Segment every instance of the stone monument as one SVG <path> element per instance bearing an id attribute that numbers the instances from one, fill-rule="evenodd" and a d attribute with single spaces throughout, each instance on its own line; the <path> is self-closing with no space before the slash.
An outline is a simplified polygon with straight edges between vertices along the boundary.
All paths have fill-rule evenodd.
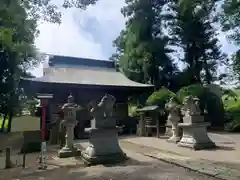
<path id="1" fill-rule="evenodd" d="M 173 97 L 172 97 L 168 103 L 166 105 L 166 109 L 169 113 L 167 121 L 171 124 L 172 134 L 171 132 L 171 137 L 166 141 L 171 142 L 172 142 L 176 143 L 180 141 L 179 130 L 178 124 L 180 120 L 180 109 L 179 105 Z"/>
<path id="2" fill-rule="evenodd" d="M 74 128 L 76 125 L 77 124 L 76 115 L 77 110 L 79 110 L 79 106 L 78 105 L 74 103 L 74 99 L 72 95 L 70 95 L 66 104 L 63 105 L 62 109 L 64 113 L 64 119 L 61 123 L 66 129 L 65 142 L 65 146 L 58 152 L 58 156 L 61 158 L 73 157 L 74 156 L 78 153 L 78 151 L 76 147 L 75 148 L 73 144 L 74 136 Z"/>
<path id="3" fill-rule="evenodd" d="M 179 123 L 179 127 L 183 129 L 183 135 L 178 145 L 182 147 L 187 147 L 192 148 L 196 150 L 207 149 L 216 147 L 215 143 L 209 138 L 207 132 L 207 127 L 211 124 L 207 122 L 204 122 L 204 116 L 202 116 L 201 111 L 199 105 L 200 103 L 198 98 L 190 96 L 189 96 L 184 99 L 184 100 L 182 112 L 184 113 L 183 122 L 184 123 Z"/>
<path id="4" fill-rule="evenodd" d="M 89 141 L 90 145 L 81 153 L 82 158 L 88 165 L 99 164 L 110 163 L 122 161 L 126 159 L 126 154 L 122 150 L 119 145 L 118 138 L 118 129 L 116 126 L 116 119 L 114 115 L 114 107 L 115 99 L 113 96 L 106 94 L 97 105 L 90 110 L 91 113 L 94 118 L 91 121 L 91 128 L 85 130 L 90 134 Z"/>

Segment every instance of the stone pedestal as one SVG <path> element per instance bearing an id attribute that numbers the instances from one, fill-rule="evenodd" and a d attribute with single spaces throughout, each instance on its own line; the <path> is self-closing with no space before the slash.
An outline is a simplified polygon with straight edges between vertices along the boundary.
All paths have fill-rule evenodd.
<path id="1" fill-rule="evenodd" d="M 207 130 L 207 126 L 211 125 L 210 124 L 206 122 L 202 123 L 195 123 L 191 124 L 187 123 L 181 123 L 180 122 L 179 127 L 183 128 L 183 135 L 178 145 L 182 147 L 186 147 L 191 148 L 195 150 L 209 149 L 214 148 L 216 147 L 215 143 L 208 137 Z"/>
<path id="2" fill-rule="evenodd" d="M 81 156 L 85 163 L 89 165 L 100 164 L 105 164 L 119 162 L 125 160 L 127 156 L 123 152 L 119 145 L 118 138 L 118 128 L 116 128 L 116 119 L 113 115 L 113 106 L 115 102 L 115 98 L 110 95 L 105 95 L 102 99 L 100 103 L 95 106 L 91 111 L 92 116 L 95 118 L 91 120 L 91 128 L 87 128 L 86 131 L 90 134 L 89 141 L 90 145 L 83 151 L 81 152 Z"/>
<path id="3" fill-rule="evenodd" d="M 179 142 L 181 138 L 180 139 L 179 132 L 179 128 L 177 123 L 173 123 L 172 126 L 171 130 L 172 128 L 172 136 L 168 139 L 167 140 L 168 142 L 172 142 L 175 143 Z"/>
<path id="4" fill-rule="evenodd" d="M 105 164 L 109 163 L 120 162 L 126 159 L 126 155 L 122 150 L 119 145 L 118 138 L 118 130 L 117 128 L 113 129 L 96 129 L 90 128 L 86 131 L 90 133 L 89 143 L 91 144 L 81 153 L 82 158 L 86 163 L 90 165 L 99 164 Z"/>
<path id="5" fill-rule="evenodd" d="M 73 121 L 71 122 L 65 122 L 66 124 L 65 123 L 66 128 L 66 132 L 65 139 L 66 139 L 65 146 L 58 152 L 58 156 L 61 158 L 73 157 L 73 156 L 77 155 L 78 150 L 77 149 L 74 145 L 73 141 L 74 137 L 73 133 L 74 129 L 74 128 L 76 125 L 77 121 Z"/>

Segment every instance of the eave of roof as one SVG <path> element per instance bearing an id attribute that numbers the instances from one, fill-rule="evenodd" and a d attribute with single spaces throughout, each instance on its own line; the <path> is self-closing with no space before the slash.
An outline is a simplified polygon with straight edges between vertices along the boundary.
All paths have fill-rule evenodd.
<path id="1" fill-rule="evenodd" d="M 76 68 L 56 67 L 50 67 L 46 74 L 45 75 L 41 77 L 24 79 L 25 80 L 37 82 L 50 83 L 66 84 L 85 85 L 109 86 L 122 87 L 136 87 L 149 88 L 154 86 L 152 85 L 135 82 L 129 79 L 124 75 L 122 73 L 118 72 L 113 68 L 94 68 L 80 67 Z"/>

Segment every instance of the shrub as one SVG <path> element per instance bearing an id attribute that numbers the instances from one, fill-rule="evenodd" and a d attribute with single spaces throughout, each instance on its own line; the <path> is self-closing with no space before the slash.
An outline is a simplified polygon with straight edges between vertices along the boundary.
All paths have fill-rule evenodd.
<path id="1" fill-rule="evenodd" d="M 207 92 L 206 91 L 206 87 L 205 89 L 202 85 L 198 84 L 194 84 L 192 85 L 186 86 L 182 88 L 177 92 L 177 96 L 181 103 L 183 102 L 184 98 L 191 95 L 191 96 L 195 96 L 199 98 L 200 99 L 200 103 L 201 109 L 204 108 L 205 102 L 205 97 L 207 96 L 205 96 Z"/>
<path id="2" fill-rule="evenodd" d="M 226 111 L 226 115 L 227 114 L 229 118 L 229 122 L 225 124 L 225 130 L 232 132 L 235 132 L 240 131 L 240 101 L 236 101 L 234 102 L 233 102 L 227 106 L 225 107 Z"/>
<path id="3" fill-rule="evenodd" d="M 213 127 L 214 126 L 223 126 L 224 120 L 224 109 L 222 101 L 220 97 L 219 97 L 215 94 L 211 92 L 210 91 L 208 88 L 203 86 L 199 84 L 194 84 L 182 88 L 178 91 L 177 95 L 179 100 L 182 102 L 185 97 L 190 95 L 198 97 L 200 100 L 200 109 L 204 112 L 205 107 L 209 115 L 205 116 L 206 117 L 206 121 L 210 121 Z"/>
<path id="4" fill-rule="evenodd" d="M 130 117 L 134 117 L 138 116 L 138 114 L 136 110 L 137 110 L 137 106 L 135 105 L 129 105 L 128 108 L 128 112 Z"/>
<path id="5" fill-rule="evenodd" d="M 224 104 L 224 107 L 228 108 L 229 107 L 233 105 L 237 102 L 238 98 L 238 94 L 235 92 L 233 91 L 235 90 L 226 89 L 221 90 L 223 91 L 222 100 Z"/>
<path id="6" fill-rule="evenodd" d="M 168 102 L 171 97 L 176 97 L 176 95 L 172 92 L 166 88 L 164 87 L 162 87 L 162 88 L 155 92 L 151 95 L 148 98 L 146 102 L 146 105 L 157 105 L 161 108 L 163 109 L 165 108 L 165 104 Z"/>

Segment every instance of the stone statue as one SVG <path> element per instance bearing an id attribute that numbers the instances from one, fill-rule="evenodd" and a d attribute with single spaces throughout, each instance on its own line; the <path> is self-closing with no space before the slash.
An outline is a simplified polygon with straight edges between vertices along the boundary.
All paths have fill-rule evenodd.
<path id="1" fill-rule="evenodd" d="M 201 110 L 199 106 L 200 106 L 200 102 L 199 98 L 190 96 L 189 96 L 185 97 L 185 98 L 183 102 L 183 106 L 182 111 L 185 117 L 190 116 L 196 115 L 200 115 L 201 114 Z"/>
<path id="2" fill-rule="evenodd" d="M 113 116 L 114 109 L 114 105 L 116 100 L 112 95 L 107 94 L 103 97 L 102 101 L 105 107 L 105 113 L 104 111 L 105 115 L 105 118 L 108 118 Z"/>
<path id="3" fill-rule="evenodd" d="M 100 117 L 105 118 L 111 117 L 114 109 L 115 99 L 113 96 L 106 94 L 96 106 L 92 108 L 90 112 L 92 113 L 94 117 L 96 116 Z"/>
<path id="4" fill-rule="evenodd" d="M 113 123 L 109 122 L 109 121 L 113 120 L 113 113 L 114 109 L 115 99 L 114 97 L 108 94 L 106 94 L 97 105 L 90 110 L 90 112 L 94 118 L 93 120 L 92 127 L 96 127 L 95 128 L 102 126 L 100 127 L 107 126 Z"/>
<path id="5" fill-rule="evenodd" d="M 170 116 L 169 118 L 176 116 L 179 116 L 180 112 L 180 107 L 178 103 L 177 102 L 173 96 L 172 99 L 171 97 L 169 101 L 165 106 L 166 110 L 169 111 L 169 116 Z"/>
<path id="6" fill-rule="evenodd" d="M 103 119 L 104 119 L 104 112 L 103 103 L 102 100 L 99 104 L 93 105 L 92 109 L 90 111 L 91 115 L 93 116 L 95 121 L 99 121 Z"/>

